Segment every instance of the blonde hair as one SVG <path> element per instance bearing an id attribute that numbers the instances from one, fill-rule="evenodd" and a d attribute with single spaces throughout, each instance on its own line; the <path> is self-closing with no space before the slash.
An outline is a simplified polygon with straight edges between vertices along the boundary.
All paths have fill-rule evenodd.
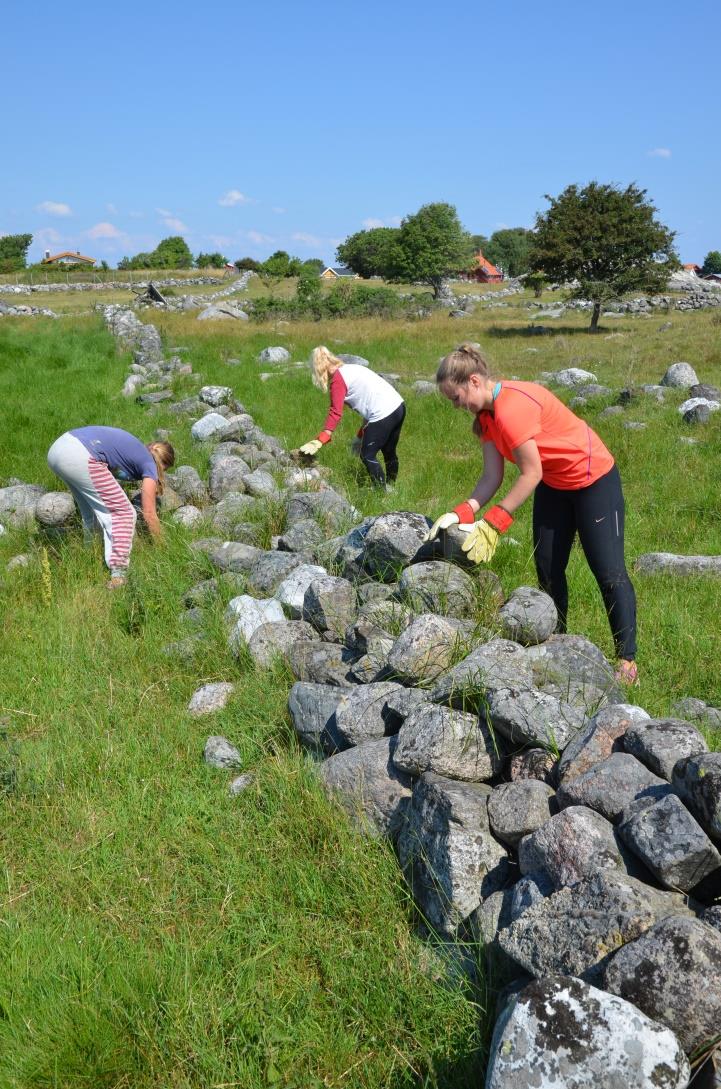
<path id="1" fill-rule="evenodd" d="M 318 346 L 313 351 L 311 355 L 311 362 L 313 374 L 313 385 L 327 393 L 329 383 L 329 377 L 334 370 L 343 366 L 343 361 L 332 353 L 324 346 Z"/>
<path id="2" fill-rule="evenodd" d="M 148 444 L 148 449 L 155 463 L 158 472 L 157 495 L 163 495 L 165 488 L 165 470 L 172 467 L 175 462 L 175 452 L 173 447 L 170 443 L 163 441 L 157 441 Z"/>
<path id="3" fill-rule="evenodd" d="M 448 382 L 457 385 L 465 384 L 473 373 L 485 377 L 490 377 L 490 368 L 488 362 L 479 350 L 471 344 L 466 343 L 459 346 L 442 359 L 437 371 L 436 380 L 438 385 Z"/>

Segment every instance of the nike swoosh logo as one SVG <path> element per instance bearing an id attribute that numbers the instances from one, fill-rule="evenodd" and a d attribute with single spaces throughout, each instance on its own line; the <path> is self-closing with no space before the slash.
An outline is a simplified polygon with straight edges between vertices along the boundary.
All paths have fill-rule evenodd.
<path id="1" fill-rule="evenodd" d="M 595 519 L 595 521 L 597 524 L 601 522 L 605 519 L 605 516 L 601 517 L 603 518 Z"/>

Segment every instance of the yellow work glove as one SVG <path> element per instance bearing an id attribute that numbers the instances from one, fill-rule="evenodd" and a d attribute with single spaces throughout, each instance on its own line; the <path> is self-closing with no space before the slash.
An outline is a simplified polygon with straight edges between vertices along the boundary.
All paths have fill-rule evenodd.
<path id="1" fill-rule="evenodd" d="M 494 556 L 500 535 L 507 530 L 513 521 L 512 516 L 500 506 L 494 506 L 476 523 L 461 546 L 462 550 L 471 562 L 476 564 L 489 562 Z"/>
<path id="2" fill-rule="evenodd" d="M 457 524 L 470 525 L 474 522 L 474 512 L 469 503 L 466 502 L 458 505 L 453 511 L 444 514 L 438 518 L 423 539 L 427 543 L 435 540 L 441 530 L 445 530 Z"/>
<path id="3" fill-rule="evenodd" d="M 299 452 L 304 455 L 311 457 L 316 455 L 323 445 L 319 439 L 313 439 L 303 445 L 299 448 Z"/>

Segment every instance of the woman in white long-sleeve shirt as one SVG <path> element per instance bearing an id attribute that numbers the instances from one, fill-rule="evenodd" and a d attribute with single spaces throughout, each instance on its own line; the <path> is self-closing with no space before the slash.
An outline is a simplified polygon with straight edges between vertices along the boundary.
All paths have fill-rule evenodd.
<path id="1" fill-rule="evenodd" d="M 360 456 L 374 484 L 381 487 L 396 480 L 399 465 L 397 453 L 397 446 L 406 411 L 403 399 L 390 383 L 367 367 L 345 362 L 320 345 L 312 353 L 313 382 L 319 388 L 330 393 L 330 408 L 322 430 L 317 437 L 300 447 L 300 452 L 309 456 L 315 456 L 324 444 L 330 441 L 333 432 L 340 421 L 345 403 L 360 414 L 365 422 L 357 435 L 361 440 Z M 382 453 L 385 465 L 385 473 L 378 459 L 378 453 Z"/>

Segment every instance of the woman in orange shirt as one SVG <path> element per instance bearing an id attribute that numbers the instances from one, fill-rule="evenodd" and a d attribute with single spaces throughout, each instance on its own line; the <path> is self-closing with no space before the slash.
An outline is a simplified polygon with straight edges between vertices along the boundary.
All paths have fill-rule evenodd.
<path id="1" fill-rule="evenodd" d="M 462 547 L 473 562 L 486 562 L 492 558 L 500 535 L 512 525 L 514 512 L 534 493 L 533 524 L 534 554 L 539 586 L 552 597 L 558 611 L 560 631 L 565 631 L 568 603 L 566 569 L 576 532 L 602 595 L 618 656 L 617 679 L 628 684 L 638 684 L 636 661 L 636 600 L 624 562 L 624 503 L 620 478 L 613 457 L 595 432 L 546 388 L 531 382 L 497 381 L 489 376 L 487 363 L 478 350 L 465 344 L 442 359 L 436 378 L 440 391 L 458 408 L 465 408 L 475 416 L 473 428 L 483 443 L 484 471 L 469 499 L 435 521 L 427 539 L 434 540 L 440 530 L 455 524 L 473 524 L 476 513 L 496 494 L 504 478 L 504 459 L 516 463 L 520 474 L 501 503 L 491 507 L 473 527 Z"/>

